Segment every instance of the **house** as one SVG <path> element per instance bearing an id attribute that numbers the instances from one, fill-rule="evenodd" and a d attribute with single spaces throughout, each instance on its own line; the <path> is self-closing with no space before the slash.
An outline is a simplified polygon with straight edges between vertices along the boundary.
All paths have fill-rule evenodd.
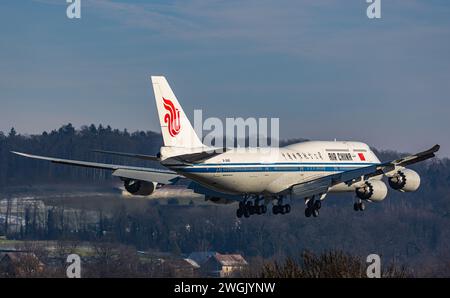
<path id="1" fill-rule="evenodd" d="M 214 251 L 199 251 L 197 252 L 192 252 L 187 258 L 192 260 L 196 262 L 198 265 L 202 266 L 208 259 L 216 254 L 216 252 Z"/>
<path id="2" fill-rule="evenodd" d="M 198 276 L 198 271 L 200 267 L 194 260 L 188 259 L 176 258 L 172 258 L 174 259 L 169 259 L 161 260 L 162 271 L 166 273 L 171 277 L 177 277 L 190 278 Z"/>
<path id="3" fill-rule="evenodd" d="M 208 276 L 215 277 L 233 277 L 238 276 L 242 269 L 244 269 L 248 264 L 244 258 L 239 254 L 226 254 L 214 253 L 202 266 L 202 272 Z"/>
<path id="4" fill-rule="evenodd" d="M 7 252 L 2 254 L 0 260 L 0 277 L 38 277 L 40 272 L 44 271 L 44 265 L 34 253 L 15 251 L 17 252 Z"/>

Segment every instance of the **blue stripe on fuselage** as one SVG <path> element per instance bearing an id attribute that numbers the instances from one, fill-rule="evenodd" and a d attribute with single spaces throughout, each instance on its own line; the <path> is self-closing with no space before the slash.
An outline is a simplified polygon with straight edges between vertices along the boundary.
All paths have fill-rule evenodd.
<path id="1" fill-rule="evenodd" d="M 356 165 L 361 166 L 363 165 L 368 166 L 373 165 L 378 163 L 370 163 L 348 162 L 335 162 L 337 163 L 331 162 L 284 162 L 278 163 L 280 162 L 275 162 L 273 163 L 199 163 L 194 165 L 197 166 L 222 166 L 220 167 L 227 166 L 238 166 L 259 165 L 265 166 L 282 165 Z"/>
<path id="2" fill-rule="evenodd" d="M 339 172 L 357 169 L 363 166 L 373 165 L 374 163 L 322 163 L 309 163 L 311 166 L 298 166 L 305 163 L 278 163 L 270 164 L 252 163 L 226 164 L 205 164 L 183 167 L 173 167 L 180 172 L 193 173 L 216 173 L 221 172 L 225 173 L 234 172 Z M 260 165 L 256 167 L 248 165 Z M 297 166 L 285 166 L 288 165 L 293 165 L 293 164 Z M 338 166 L 341 164 L 347 166 Z"/>

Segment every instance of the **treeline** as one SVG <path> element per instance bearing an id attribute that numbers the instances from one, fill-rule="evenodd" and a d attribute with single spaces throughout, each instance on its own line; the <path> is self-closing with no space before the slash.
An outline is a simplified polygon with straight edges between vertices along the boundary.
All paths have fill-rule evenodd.
<path id="1" fill-rule="evenodd" d="M 112 179 L 107 171 L 89 169 L 80 167 L 54 166 L 47 162 L 30 160 L 15 156 L 9 151 L 18 151 L 40 155 L 53 156 L 57 157 L 111 163 L 121 163 L 145 166 L 158 166 L 158 164 L 99 154 L 91 151 L 97 149 L 131 152 L 150 154 L 156 154 L 161 146 L 161 135 L 150 131 L 138 131 L 131 133 L 126 130 L 113 129 L 109 126 L 96 125 L 84 126 L 77 130 L 69 123 L 58 129 L 38 135 L 19 135 L 13 127 L 7 135 L 0 131 L 0 186 L 19 185 L 26 185 L 37 182 L 70 181 L 102 181 Z"/>

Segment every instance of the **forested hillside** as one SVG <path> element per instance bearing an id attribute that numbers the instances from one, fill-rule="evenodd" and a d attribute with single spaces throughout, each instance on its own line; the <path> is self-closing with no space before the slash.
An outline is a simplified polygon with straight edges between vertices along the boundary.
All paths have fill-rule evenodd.
<path id="1" fill-rule="evenodd" d="M 38 182 L 67 181 L 100 181 L 112 179 L 108 172 L 77 167 L 55 166 L 45 162 L 29 160 L 12 155 L 9 151 L 18 151 L 50 156 L 111 163 L 120 163 L 153 166 L 160 166 L 156 163 L 153 163 L 124 158 L 107 156 L 92 152 L 92 150 L 99 149 L 150 154 L 156 154 L 161 146 L 161 138 L 159 134 L 150 131 L 146 132 L 141 131 L 130 133 L 126 130 L 120 131 L 109 126 L 98 125 L 83 126 L 80 130 L 76 130 L 72 125 L 68 124 L 50 132 L 45 132 L 40 135 L 34 135 L 28 136 L 18 135 L 13 128 L 8 134 L 0 133 L 0 186 L 23 184 Z"/>

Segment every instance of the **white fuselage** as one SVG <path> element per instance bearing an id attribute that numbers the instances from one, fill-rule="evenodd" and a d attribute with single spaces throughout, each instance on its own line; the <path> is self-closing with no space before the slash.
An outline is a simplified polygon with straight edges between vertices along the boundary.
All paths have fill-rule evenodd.
<path id="1" fill-rule="evenodd" d="M 176 164 L 167 160 L 162 164 L 175 171 L 214 190 L 230 194 L 256 194 L 271 195 L 280 194 L 292 185 L 308 181 L 335 173 L 354 169 L 380 163 L 378 158 L 366 144 L 359 142 L 325 141 L 307 141 L 280 148 L 251 149 L 247 148 L 229 150 L 221 154 L 200 163 L 189 165 Z M 331 188 L 332 192 L 352 191 L 355 189 L 342 184 L 338 184 Z"/>

